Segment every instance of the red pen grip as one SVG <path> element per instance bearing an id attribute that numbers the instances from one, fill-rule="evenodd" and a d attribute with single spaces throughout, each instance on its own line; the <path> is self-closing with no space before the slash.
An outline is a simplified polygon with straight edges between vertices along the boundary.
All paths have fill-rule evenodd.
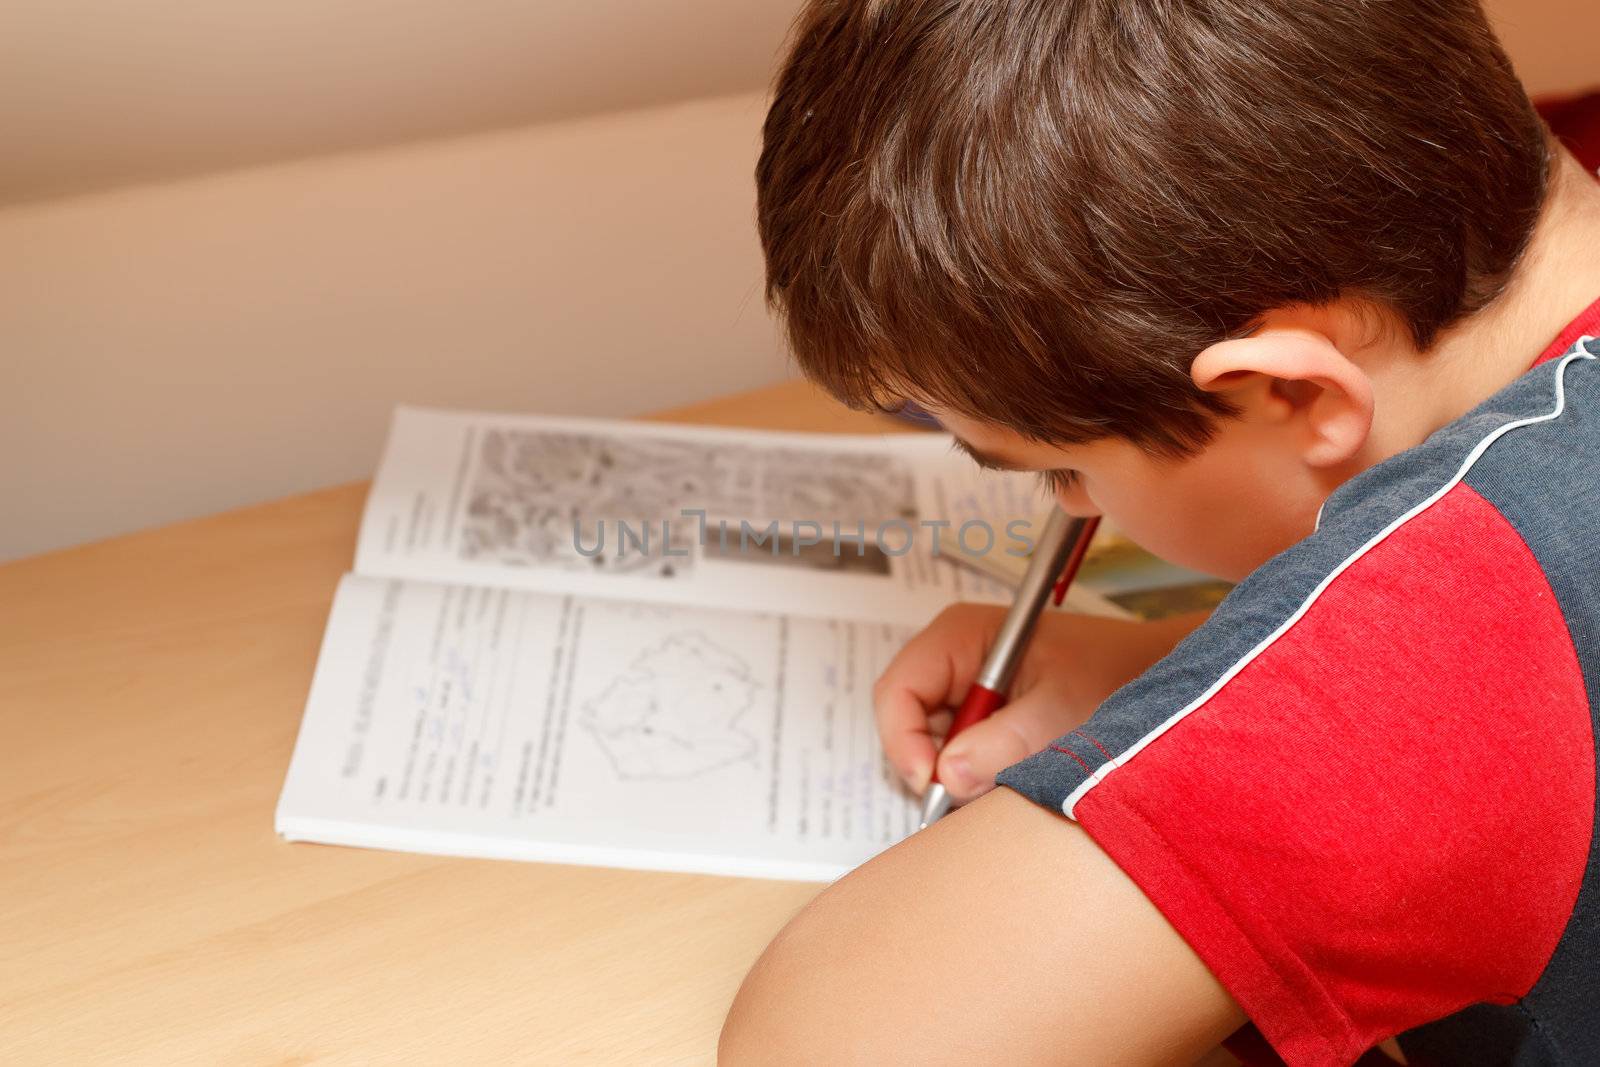
<path id="1" fill-rule="evenodd" d="M 974 684 L 967 693 L 951 724 L 945 740 L 945 746 L 962 731 L 988 717 L 1006 703 L 1006 694 L 996 692 L 978 684 Z M 938 781 L 936 770 L 931 780 Z"/>
<path id="2" fill-rule="evenodd" d="M 969 690 L 955 716 L 946 737 L 946 744 L 962 731 L 987 718 L 1006 703 L 1006 695 L 989 689 L 975 683 Z"/>

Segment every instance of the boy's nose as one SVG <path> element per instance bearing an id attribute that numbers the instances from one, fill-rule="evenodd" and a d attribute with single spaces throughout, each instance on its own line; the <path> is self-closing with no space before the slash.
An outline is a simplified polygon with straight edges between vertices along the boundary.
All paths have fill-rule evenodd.
<path id="1" fill-rule="evenodd" d="M 1081 518 L 1099 517 L 1102 513 L 1081 487 L 1076 487 L 1067 491 L 1054 493 L 1054 498 L 1059 508 L 1070 516 Z"/>

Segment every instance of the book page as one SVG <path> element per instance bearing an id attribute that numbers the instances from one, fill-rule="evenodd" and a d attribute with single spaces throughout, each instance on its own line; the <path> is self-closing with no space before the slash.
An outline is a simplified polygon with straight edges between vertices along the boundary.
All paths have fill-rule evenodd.
<path id="1" fill-rule="evenodd" d="M 397 415 L 361 528 L 356 570 L 365 575 L 496 586 L 663 604 L 748 609 L 757 604 L 795 616 L 923 623 L 953 600 L 1009 601 L 1007 586 L 951 559 L 940 547 L 939 531 L 954 532 L 969 553 L 1022 557 L 1032 545 L 1033 519 L 1047 504 L 1033 476 L 982 471 L 939 434 L 860 436 L 797 434 L 401 408 Z"/>
<path id="2" fill-rule="evenodd" d="M 277 829 L 289 839 L 447 854 L 810 880 L 834 879 L 915 830 L 919 803 L 893 777 L 882 754 L 871 713 L 870 686 L 909 632 L 894 625 L 675 606 L 349 575 L 340 585 L 277 817 Z"/>

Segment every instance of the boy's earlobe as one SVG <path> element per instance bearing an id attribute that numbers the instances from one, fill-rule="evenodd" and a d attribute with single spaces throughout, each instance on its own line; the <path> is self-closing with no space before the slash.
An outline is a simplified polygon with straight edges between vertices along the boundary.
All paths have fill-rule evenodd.
<path id="1" fill-rule="evenodd" d="M 1191 379 L 1204 391 L 1225 395 L 1258 422 L 1281 424 L 1296 431 L 1293 443 L 1308 466 L 1334 467 L 1353 458 L 1366 443 L 1373 424 L 1374 400 L 1371 380 L 1327 335 L 1309 327 L 1267 327 L 1248 337 L 1220 342 L 1199 353 L 1191 366 Z"/>

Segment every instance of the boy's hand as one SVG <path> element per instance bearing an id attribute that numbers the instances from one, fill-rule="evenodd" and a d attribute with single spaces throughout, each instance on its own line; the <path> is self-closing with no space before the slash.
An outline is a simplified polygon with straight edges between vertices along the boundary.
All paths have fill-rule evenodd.
<path id="1" fill-rule="evenodd" d="M 1010 690 L 1008 703 L 988 719 L 969 728 L 937 756 L 939 779 L 957 801 L 969 800 L 993 788 L 995 774 L 1082 724 L 1106 697 L 1161 658 L 1207 616 L 1201 613 L 1150 623 L 1115 620 L 1048 611 L 1041 618 Z M 925 791 L 936 756 L 936 742 L 948 727 L 952 708 L 960 703 L 976 676 L 1005 616 L 1005 607 L 959 603 L 945 610 L 898 653 L 873 688 L 878 730 L 888 758 L 913 791 Z"/>

